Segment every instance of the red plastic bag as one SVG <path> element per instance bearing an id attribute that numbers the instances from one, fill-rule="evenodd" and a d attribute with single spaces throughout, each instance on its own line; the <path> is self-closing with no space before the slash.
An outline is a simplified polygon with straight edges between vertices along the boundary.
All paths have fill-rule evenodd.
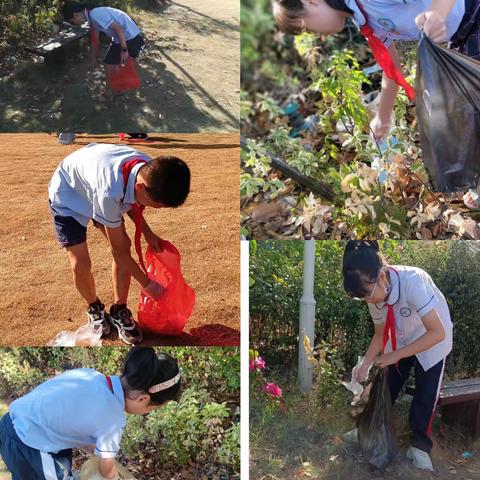
<path id="1" fill-rule="evenodd" d="M 112 92 L 118 93 L 133 90 L 139 89 L 141 85 L 141 81 L 136 69 L 134 58 L 129 57 L 127 64 L 124 66 L 118 66 L 118 68 L 111 71 L 107 74 L 107 83 Z"/>
<path id="2" fill-rule="evenodd" d="M 138 321 L 141 329 L 162 335 L 177 335 L 181 334 L 185 325 L 193 310 L 195 302 L 195 291 L 187 284 L 182 275 L 180 264 L 181 256 L 175 246 L 169 242 L 162 240 L 163 251 L 159 253 L 155 252 L 148 246 L 146 253 L 145 262 L 148 276 L 163 286 L 166 290 L 164 295 L 157 301 L 142 292 L 140 298 L 138 313 Z"/>

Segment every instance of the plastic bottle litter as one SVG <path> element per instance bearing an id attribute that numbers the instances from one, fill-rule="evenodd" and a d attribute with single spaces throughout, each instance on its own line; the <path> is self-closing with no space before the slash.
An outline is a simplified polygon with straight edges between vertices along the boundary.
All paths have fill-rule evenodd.
<path id="1" fill-rule="evenodd" d="M 466 459 L 470 459 L 473 458 L 473 453 L 469 451 L 466 451 L 462 453 L 462 458 Z"/>
<path id="2" fill-rule="evenodd" d="M 98 460 L 95 456 L 85 462 L 82 466 L 80 474 L 80 480 L 101 480 L 105 479 L 103 478 L 98 471 Z M 124 480 L 137 480 L 130 472 L 117 462 L 114 463 L 118 473 L 118 477 L 114 477 L 117 479 Z"/>
<path id="3" fill-rule="evenodd" d="M 384 184 L 388 179 L 389 175 L 388 171 L 388 167 L 392 164 L 392 157 L 390 156 L 383 160 L 381 156 L 375 156 L 372 161 L 371 168 L 376 170 L 378 178 L 380 184 Z M 378 143 L 378 147 L 382 156 L 389 147 L 389 142 L 391 146 L 398 144 L 398 141 L 394 135 L 389 135 L 389 137 L 381 139 Z"/>
<path id="4" fill-rule="evenodd" d="M 93 323 L 88 323 L 82 326 L 75 331 L 62 331 L 57 334 L 56 337 L 46 345 L 56 347 L 62 346 L 63 347 L 80 346 L 84 347 L 89 346 L 102 346 L 102 342 L 101 338 L 102 334 L 102 327 L 98 325 L 93 325 Z"/>
<path id="5" fill-rule="evenodd" d="M 65 145 L 73 144 L 75 140 L 76 136 L 76 134 L 74 133 L 59 133 L 58 139 L 58 143 Z"/>
<path id="6" fill-rule="evenodd" d="M 288 135 L 292 138 L 298 137 L 303 131 L 308 131 L 313 132 L 316 130 L 319 118 L 318 115 L 310 115 L 305 118 L 299 111 L 299 106 L 297 102 L 292 102 L 284 106 L 284 114 L 288 116 L 290 124 L 292 128 L 291 133 Z"/>

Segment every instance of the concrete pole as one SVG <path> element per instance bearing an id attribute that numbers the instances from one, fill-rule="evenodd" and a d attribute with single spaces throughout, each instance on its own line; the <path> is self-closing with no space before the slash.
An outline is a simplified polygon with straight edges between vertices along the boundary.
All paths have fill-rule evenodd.
<path id="1" fill-rule="evenodd" d="M 312 349 L 314 348 L 315 310 L 316 301 L 313 294 L 314 284 L 315 248 L 315 240 L 306 240 L 304 243 L 304 260 L 303 283 L 303 292 L 300 303 L 299 340 L 299 357 L 298 370 L 300 391 L 305 394 L 311 389 L 313 376 L 313 371 L 311 363 L 307 359 L 304 346 L 304 338 L 305 334 L 309 338 Z"/>

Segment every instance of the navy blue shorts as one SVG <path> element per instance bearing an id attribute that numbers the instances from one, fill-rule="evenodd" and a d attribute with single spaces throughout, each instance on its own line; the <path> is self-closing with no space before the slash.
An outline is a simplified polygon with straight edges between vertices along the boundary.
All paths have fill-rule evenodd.
<path id="1" fill-rule="evenodd" d="M 57 238 L 58 241 L 61 247 L 71 247 L 86 242 L 87 236 L 87 228 L 79 223 L 76 219 L 70 216 L 63 216 L 54 210 L 49 201 L 50 210 Z"/>
<path id="2" fill-rule="evenodd" d="M 0 453 L 6 466 L 12 475 L 12 480 L 51 480 L 55 479 L 72 480 L 72 449 L 63 450 L 57 453 L 46 453 L 28 446 L 23 443 L 15 431 L 10 415 L 8 413 L 0 420 Z"/>
<path id="3" fill-rule="evenodd" d="M 121 65 L 121 52 L 122 50 L 121 45 L 114 42 L 112 42 L 104 60 L 104 63 L 112 65 Z M 140 34 L 130 40 L 126 41 L 129 56 L 136 59 L 140 54 L 145 45 L 143 37 Z"/>

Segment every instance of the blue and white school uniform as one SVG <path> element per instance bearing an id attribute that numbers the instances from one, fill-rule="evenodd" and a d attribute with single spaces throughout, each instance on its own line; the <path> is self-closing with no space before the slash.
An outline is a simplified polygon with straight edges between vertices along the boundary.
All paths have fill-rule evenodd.
<path id="1" fill-rule="evenodd" d="M 423 12 L 428 10 L 432 0 L 360 0 L 361 4 L 365 10 L 368 16 L 368 23 L 372 28 L 376 36 L 388 47 L 396 40 L 403 41 L 417 41 L 420 37 L 420 31 L 416 25 L 415 18 Z M 447 39 L 452 38 L 459 28 L 465 13 L 465 0 L 457 0 L 454 5 L 446 20 L 447 34 Z M 366 19 L 358 5 L 356 0 L 346 0 L 345 5 L 353 11 L 353 15 L 352 19 L 357 26 L 361 27 L 366 23 Z"/>
<path id="2" fill-rule="evenodd" d="M 128 146 L 93 143 L 76 151 L 65 158 L 56 169 L 50 181 L 48 189 L 49 200 L 58 240 L 61 246 L 72 246 L 86 241 L 86 228 L 89 221 L 93 220 L 99 224 L 112 228 L 120 227 L 122 223 L 122 217 L 136 202 L 134 189 L 138 172 L 142 164 L 135 165 L 130 172 L 125 191 L 121 165 L 130 160 L 135 159 L 150 161 L 150 157 Z"/>
<path id="3" fill-rule="evenodd" d="M 112 390 L 104 375 L 92 369 L 77 369 L 66 372 L 43 383 L 26 395 L 14 401 L 10 406 L 9 412 L 0 423 L 0 453 L 14 480 L 39 479 L 44 480 L 71 479 L 71 469 L 72 448 L 79 448 L 95 444 L 95 455 L 101 458 L 113 458 L 118 454 L 121 440 L 126 421 L 124 394 L 120 379 L 117 375 L 110 377 Z"/>
<path id="4" fill-rule="evenodd" d="M 124 32 L 126 42 L 129 55 L 136 59 L 145 44 L 140 30 L 135 22 L 123 11 L 115 8 L 107 7 L 97 7 L 91 10 L 84 10 L 85 17 L 93 29 L 102 32 L 110 38 L 112 43 L 108 52 L 105 58 L 105 63 L 116 65 L 120 65 L 120 55 L 121 49 L 119 37 L 111 27 L 113 21 L 120 26 Z"/>
<path id="5" fill-rule="evenodd" d="M 374 324 L 384 324 L 387 316 L 387 304 L 392 306 L 395 318 L 397 349 L 408 346 L 427 332 L 421 318 L 433 310 L 436 311 L 444 327 L 445 337 L 442 341 L 425 351 L 401 360 L 397 366 L 389 366 L 389 385 L 392 401 L 395 401 L 401 389 L 408 378 L 412 367 L 415 367 L 415 394 L 410 410 L 409 420 L 412 433 L 411 445 L 425 451 L 430 452 L 432 445 L 430 434 L 431 425 L 442 382 L 445 359 L 452 349 L 453 327 L 447 302 L 443 295 L 426 272 L 418 268 L 403 266 L 396 266 L 388 269 L 390 277 L 391 291 L 385 303 L 375 304 L 367 304 Z M 391 339 L 386 346 L 385 352 L 392 352 Z"/>

